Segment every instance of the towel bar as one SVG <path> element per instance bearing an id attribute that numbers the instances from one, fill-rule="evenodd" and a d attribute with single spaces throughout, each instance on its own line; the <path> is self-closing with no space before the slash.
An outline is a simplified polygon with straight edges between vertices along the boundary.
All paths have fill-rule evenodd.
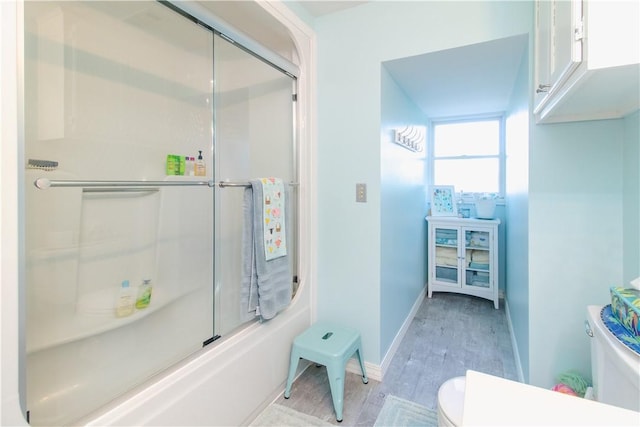
<path id="1" fill-rule="evenodd" d="M 231 187 L 249 187 L 251 184 L 248 182 L 239 182 L 225 181 L 221 181 L 217 183 L 220 188 Z M 287 184 L 290 186 L 297 186 L 300 184 L 293 182 Z"/>

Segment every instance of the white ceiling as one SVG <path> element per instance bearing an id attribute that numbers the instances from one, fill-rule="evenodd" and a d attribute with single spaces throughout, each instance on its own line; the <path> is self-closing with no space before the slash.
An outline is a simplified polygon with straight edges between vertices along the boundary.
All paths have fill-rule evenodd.
<path id="1" fill-rule="evenodd" d="M 357 1 L 353 0 L 349 1 L 339 1 L 327 0 L 321 1 L 301 0 L 296 2 L 309 12 L 313 17 L 318 17 L 336 12 L 361 5 L 369 1 Z"/>
<path id="2" fill-rule="evenodd" d="M 384 62 L 386 68 L 398 84 L 428 118 L 436 118 L 458 116 L 481 113 L 492 113 L 507 110 L 515 81 L 528 44 L 526 34 L 431 53 Z"/>

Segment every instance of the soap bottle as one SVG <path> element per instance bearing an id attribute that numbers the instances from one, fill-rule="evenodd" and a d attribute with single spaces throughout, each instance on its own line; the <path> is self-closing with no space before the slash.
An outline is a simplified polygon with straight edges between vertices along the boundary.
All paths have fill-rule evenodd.
<path id="1" fill-rule="evenodd" d="M 142 309 L 147 308 L 150 302 L 152 291 L 151 279 L 144 279 L 142 284 L 139 286 L 135 306 L 138 309 Z"/>
<path id="2" fill-rule="evenodd" d="M 129 280 L 124 280 L 121 285 L 116 302 L 115 313 L 116 317 L 125 317 L 130 315 L 134 312 L 134 308 L 135 298 L 132 290 L 129 285 Z"/>
<path id="3" fill-rule="evenodd" d="M 204 160 L 202 156 L 202 152 L 200 149 L 199 152 L 198 158 L 195 164 L 195 176 L 206 176 L 206 165 Z"/>

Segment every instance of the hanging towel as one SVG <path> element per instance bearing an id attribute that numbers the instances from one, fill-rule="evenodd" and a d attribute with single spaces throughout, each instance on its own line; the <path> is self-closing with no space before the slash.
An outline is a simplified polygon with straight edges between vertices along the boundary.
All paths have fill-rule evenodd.
<path id="1" fill-rule="evenodd" d="M 285 206 L 288 199 L 285 188 L 279 179 L 263 178 L 249 181 L 251 185 L 244 192 L 244 214 L 242 244 L 242 266 L 241 315 L 243 322 L 258 316 L 265 320 L 270 319 L 289 305 L 292 295 L 292 279 L 289 262 L 289 257 L 286 252 L 286 225 L 289 211 Z M 281 211 L 273 213 L 274 207 Z M 277 204 L 274 199 L 277 195 Z"/>
<path id="2" fill-rule="evenodd" d="M 262 199 L 261 208 L 263 211 L 263 221 L 264 233 L 263 237 L 265 257 L 267 261 L 283 256 L 287 255 L 286 240 L 285 203 L 285 199 L 284 186 L 281 179 L 277 178 L 262 178 L 260 181 L 262 185 Z M 255 204 L 261 201 L 254 198 Z"/>

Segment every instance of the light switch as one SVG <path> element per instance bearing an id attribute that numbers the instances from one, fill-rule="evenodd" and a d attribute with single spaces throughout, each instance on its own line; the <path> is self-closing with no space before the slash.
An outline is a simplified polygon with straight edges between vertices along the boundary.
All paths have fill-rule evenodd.
<path id="1" fill-rule="evenodd" d="M 356 202 L 362 203 L 366 203 L 367 199 L 367 191 L 366 184 L 364 183 L 356 183 Z"/>

